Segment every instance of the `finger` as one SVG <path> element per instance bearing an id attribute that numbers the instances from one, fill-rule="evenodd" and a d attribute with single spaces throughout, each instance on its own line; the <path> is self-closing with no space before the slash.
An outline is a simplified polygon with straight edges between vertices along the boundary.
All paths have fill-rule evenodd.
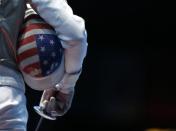
<path id="1" fill-rule="evenodd" d="M 50 112 L 55 110 L 56 101 L 55 97 L 50 97 L 50 100 L 47 104 L 46 110 L 48 113 L 52 113 Z"/>
<path id="2" fill-rule="evenodd" d="M 46 109 L 46 108 L 48 105 L 48 100 L 45 100 L 41 102 L 40 105 L 40 106 L 42 110 Z"/>
<path id="3" fill-rule="evenodd" d="M 51 97 L 51 96 L 55 96 L 56 92 L 55 90 L 49 89 L 47 90 L 45 90 L 43 94 L 44 94 L 43 97 L 44 100 L 48 100 L 49 101 Z"/>
<path id="4" fill-rule="evenodd" d="M 57 91 L 56 99 L 63 102 L 66 102 L 68 95 L 68 94 L 63 93 L 59 91 L 58 93 Z"/>
<path id="5" fill-rule="evenodd" d="M 46 110 L 51 116 L 55 117 L 59 116 L 58 112 L 55 110 L 57 110 L 56 107 L 56 98 L 55 97 L 51 97 L 49 102 L 47 104 Z"/>
<path id="6" fill-rule="evenodd" d="M 48 107 L 50 107 L 52 111 L 53 109 L 54 111 L 56 101 L 55 97 L 50 97 L 50 102 L 49 100 Z"/>
<path id="7" fill-rule="evenodd" d="M 71 103 L 73 98 L 74 92 L 70 91 L 72 92 L 70 92 L 67 94 L 60 92 L 59 91 L 56 98 L 59 102 L 60 108 L 63 109 L 65 105 L 66 106 L 70 104 L 70 101 Z"/>
<path id="8" fill-rule="evenodd" d="M 71 105 L 72 100 L 74 92 L 71 92 L 68 94 L 63 93 L 59 91 L 56 96 L 56 110 L 59 114 L 63 114 L 68 111 Z"/>
<path id="9" fill-rule="evenodd" d="M 55 97 L 50 97 L 50 103 L 52 103 L 56 101 Z"/>

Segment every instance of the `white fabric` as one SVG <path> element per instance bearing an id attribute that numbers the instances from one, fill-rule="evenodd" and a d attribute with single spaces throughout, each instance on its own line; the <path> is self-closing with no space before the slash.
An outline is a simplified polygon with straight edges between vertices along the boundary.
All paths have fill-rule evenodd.
<path id="1" fill-rule="evenodd" d="M 8 68 L 0 65 L 0 93 L 1 91 L 0 100 L 0 131 L 26 131 L 26 130 L 28 115 L 27 111 L 26 106 L 25 89 L 23 79 L 20 73 L 18 73 L 18 72 Z"/>
<path id="2" fill-rule="evenodd" d="M 51 30 L 47 29 L 41 29 L 43 30 L 39 29 L 33 29 L 33 30 L 26 32 L 25 35 L 22 35 L 20 40 L 24 39 L 30 36 L 37 34 L 39 31 L 40 33 L 41 34 L 54 34 L 55 32 Z"/>

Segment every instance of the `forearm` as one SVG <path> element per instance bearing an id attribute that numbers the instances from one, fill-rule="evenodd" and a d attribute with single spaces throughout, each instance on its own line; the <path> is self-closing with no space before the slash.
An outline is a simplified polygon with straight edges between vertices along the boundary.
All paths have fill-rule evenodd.
<path id="1" fill-rule="evenodd" d="M 65 71 L 68 73 L 72 73 L 78 71 L 82 68 L 82 64 L 87 52 L 87 44 L 86 40 L 84 41 L 73 41 L 69 43 L 71 43 L 75 44 L 69 48 L 65 48 L 64 57 L 65 55 Z"/>

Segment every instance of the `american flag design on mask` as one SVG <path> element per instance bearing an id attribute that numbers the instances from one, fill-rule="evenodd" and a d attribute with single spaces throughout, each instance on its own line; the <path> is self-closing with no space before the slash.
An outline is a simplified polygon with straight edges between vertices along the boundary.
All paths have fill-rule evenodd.
<path id="1" fill-rule="evenodd" d="M 53 28 L 45 22 L 37 15 L 30 15 L 26 20 L 21 31 L 20 30 L 20 35 L 17 52 L 17 56 L 19 67 L 22 71 L 31 76 L 38 77 L 42 77 L 47 76 L 51 74 L 58 68 L 59 68 L 62 58 L 63 53 L 63 49 L 61 45 L 61 43 L 56 34 Z"/>

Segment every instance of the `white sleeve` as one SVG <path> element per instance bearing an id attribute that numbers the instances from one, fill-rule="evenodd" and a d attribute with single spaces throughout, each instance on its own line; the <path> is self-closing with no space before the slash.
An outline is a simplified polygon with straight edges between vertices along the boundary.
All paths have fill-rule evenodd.
<path id="1" fill-rule="evenodd" d="M 67 4 L 66 0 L 31 0 L 31 4 L 40 16 L 49 24 L 54 28 L 58 36 L 61 40 L 62 45 L 65 49 L 65 64 L 66 72 L 71 73 L 69 72 L 74 72 L 80 69 L 82 66 L 83 61 L 87 51 L 87 35 L 85 27 L 85 22 L 82 18 L 78 16 L 73 14 L 71 7 Z"/>

